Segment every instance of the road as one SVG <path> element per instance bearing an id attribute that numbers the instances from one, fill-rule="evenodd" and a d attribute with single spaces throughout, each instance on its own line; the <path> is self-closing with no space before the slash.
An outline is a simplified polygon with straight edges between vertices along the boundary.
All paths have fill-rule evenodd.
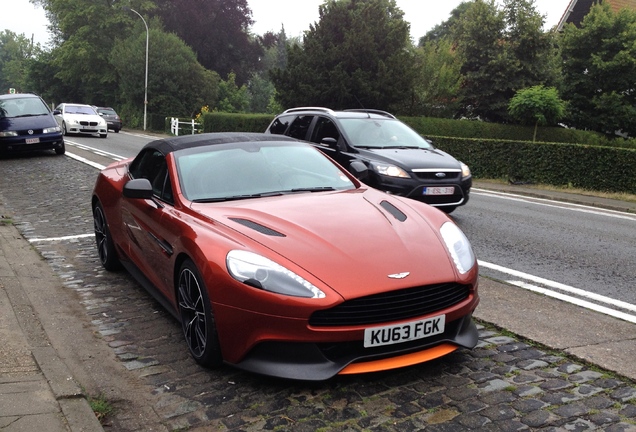
<path id="1" fill-rule="evenodd" d="M 53 344 L 67 362 L 77 365 L 78 377 L 92 393 L 102 393 L 116 408 L 104 428 L 109 431 L 172 430 L 206 431 L 211 430 L 359 431 L 532 430 L 599 430 L 636 431 L 636 384 L 555 351 L 504 334 L 491 327 L 481 328 L 478 348 L 458 351 L 437 361 L 410 368 L 369 375 L 338 377 L 323 383 L 290 382 L 253 375 L 227 367 L 214 370 L 200 369 L 187 354 L 179 324 L 124 272 L 108 273 L 101 268 L 95 250 L 89 199 L 98 168 L 116 158 L 134 154 L 149 138 L 120 133 L 105 138 L 68 137 L 68 158 L 47 154 L 0 159 L 0 204 L 7 205 L 16 226 L 62 279 L 64 292 L 51 292 L 49 287 L 37 286 L 52 311 L 59 302 L 81 304 L 86 315 L 76 317 L 88 334 L 65 335 L 64 329 L 54 328 Z M 454 216 L 472 238 L 482 219 L 493 219 L 486 208 L 508 205 L 478 191 L 468 206 L 458 209 Z M 494 255 L 484 255 L 483 246 L 499 243 L 485 235 L 484 240 L 472 239 L 480 260 L 498 262 L 498 254 L 505 256 L 506 247 L 493 247 Z M 617 344 L 629 339 L 633 333 L 629 330 L 613 339 Z M 503 224 L 498 217 L 489 234 L 495 235 Z M 493 287 L 483 281 L 484 293 Z M 520 262 L 534 262 L 520 255 Z M 109 144 L 97 151 L 90 148 Z"/>

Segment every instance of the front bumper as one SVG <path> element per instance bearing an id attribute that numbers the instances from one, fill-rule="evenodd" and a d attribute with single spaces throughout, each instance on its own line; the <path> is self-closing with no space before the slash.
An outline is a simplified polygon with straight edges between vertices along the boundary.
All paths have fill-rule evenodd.
<path id="1" fill-rule="evenodd" d="M 432 181 L 423 181 L 411 179 L 405 179 L 380 176 L 376 174 L 368 185 L 394 195 L 402 196 L 429 204 L 436 207 L 449 206 L 458 206 L 465 205 L 469 199 L 470 190 L 472 186 L 472 177 L 460 180 L 459 179 L 449 182 L 448 180 Z M 426 195 L 425 190 L 432 187 L 452 187 L 454 190 L 452 194 L 446 195 Z"/>
<path id="2" fill-rule="evenodd" d="M 60 148 L 64 146 L 64 141 L 61 133 L 53 133 L 53 134 L 26 136 L 22 135 L 15 137 L 7 137 L 0 139 L 0 153 L 21 152 L 27 152 Z M 33 143 L 27 143 L 27 138 L 32 139 L 37 138 L 39 142 Z"/>
<path id="3" fill-rule="evenodd" d="M 472 349 L 478 343 L 478 331 L 472 319 L 472 313 L 447 324 L 444 333 L 428 338 L 406 343 L 368 349 L 363 347 L 362 341 L 329 343 L 263 342 L 253 348 L 245 358 L 234 366 L 254 373 L 298 380 L 319 381 L 328 379 L 338 374 L 346 374 L 374 372 L 408 366 L 432 360 L 452 352 L 461 347 Z"/>

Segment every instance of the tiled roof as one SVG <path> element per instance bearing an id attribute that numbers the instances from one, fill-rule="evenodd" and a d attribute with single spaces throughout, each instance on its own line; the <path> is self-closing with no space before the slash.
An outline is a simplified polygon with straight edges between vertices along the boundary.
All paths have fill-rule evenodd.
<path id="1" fill-rule="evenodd" d="M 624 8 L 628 8 L 636 10 L 636 0 L 571 0 L 567 8 L 558 24 L 558 30 L 562 30 L 563 26 L 567 23 L 572 23 L 579 26 L 583 19 L 589 12 L 592 6 L 597 3 L 604 2 L 609 4 L 612 10 L 616 12 Z"/>

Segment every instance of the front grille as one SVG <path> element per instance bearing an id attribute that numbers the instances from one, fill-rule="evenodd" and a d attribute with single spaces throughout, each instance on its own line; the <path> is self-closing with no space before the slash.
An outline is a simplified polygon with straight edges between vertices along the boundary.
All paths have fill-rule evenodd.
<path id="1" fill-rule="evenodd" d="M 80 124 L 83 126 L 97 126 L 98 123 L 94 121 L 80 121 Z"/>
<path id="2" fill-rule="evenodd" d="M 309 324 L 318 327 L 341 326 L 354 326 L 374 324 L 410 319 L 430 314 L 457 304 L 468 298 L 471 286 L 452 283 L 440 284 L 416 287 L 359 298 L 347 301 L 333 308 L 314 312 L 310 318 Z"/>
<path id="3" fill-rule="evenodd" d="M 414 172 L 418 179 L 430 181 L 445 182 L 456 180 L 461 180 L 461 172 L 451 172 L 440 170 L 441 171 L 429 172 Z M 443 173 L 446 175 L 444 177 L 440 177 L 436 174 Z"/>

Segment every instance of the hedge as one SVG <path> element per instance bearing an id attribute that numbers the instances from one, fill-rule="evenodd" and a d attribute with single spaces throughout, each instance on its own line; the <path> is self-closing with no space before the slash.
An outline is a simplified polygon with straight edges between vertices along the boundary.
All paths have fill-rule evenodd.
<path id="1" fill-rule="evenodd" d="M 475 178 L 495 178 L 506 179 L 513 182 L 548 184 L 558 186 L 568 186 L 591 190 L 614 192 L 636 193 L 636 177 L 633 172 L 636 165 L 636 150 L 620 148 L 574 144 L 551 143 L 513 142 L 498 140 L 474 139 L 446 137 L 432 137 L 433 142 L 436 146 L 469 165 Z"/>

